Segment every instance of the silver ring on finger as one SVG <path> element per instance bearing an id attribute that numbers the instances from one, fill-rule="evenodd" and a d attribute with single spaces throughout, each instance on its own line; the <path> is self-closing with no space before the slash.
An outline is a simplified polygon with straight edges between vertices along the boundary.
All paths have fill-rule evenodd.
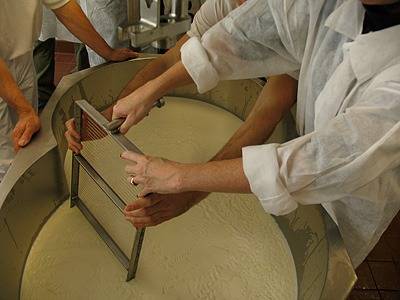
<path id="1" fill-rule="evenodd" d="M 131 186 L 132 185 L 136 186 L 139 185 L 134 182 L 134 177 L 131 177 L 130 182 Z"/>

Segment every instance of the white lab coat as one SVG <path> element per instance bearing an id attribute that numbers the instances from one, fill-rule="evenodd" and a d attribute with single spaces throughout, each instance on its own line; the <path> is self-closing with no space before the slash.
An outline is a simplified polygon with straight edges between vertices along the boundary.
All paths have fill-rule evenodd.
<path id="1" fill-rule="evenodd" d="M 186 34 L 190 37 L 200 37 L 206 32 L 213 26 L 227 16 L 233 10 L 238 7 L 237 0 L 207 0 L 200 8 L 195 15 L 190 29 Z"/>
<path id="2" fill-rule="evenodd" d="M 379 31 L 361 35 L 364 10 L 359 0 L 335 1 L 249 0 L 246 4 L 232 12 L 229 16 L 208 31 L 201 39 L 192 38 L 182 47 L 182 61 L 201 92 L 210 89 L 220 80 L 264 76 L 300 70 L 297 106 L 297 126 L 300 137 L 282 145 L 273 144 L 243 148 L 243 167 L 253 192 L 258 198 L 266 211 L 277 215 L 291 212 L 300 204 L 310 204 L 321 203 L 337 223 L 354 266 L 358 266 L 375 245 L 400 208 L 400 25 Z"/>

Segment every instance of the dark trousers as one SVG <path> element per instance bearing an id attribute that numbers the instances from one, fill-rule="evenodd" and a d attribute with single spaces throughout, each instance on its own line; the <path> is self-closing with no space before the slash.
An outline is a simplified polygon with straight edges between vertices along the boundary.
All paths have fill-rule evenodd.
<path id="1" fill-rule="evenodd" d="M 55 46 L 56 42 L 54 38 L 50 38 L 45 41 L 37 41 L 35 45 L 33 58 L 37 75 L 38 85 L 38 107 L 40 112 L 44 108 L 55 89 L 54 81 L 55 65 Z M 76 67 L 75 71 L 79 71 L 85 69 L 89 67 L 89 61 L 87 52 L 85 46 L 82 44 L 75 44 L 75 51 Z"/>

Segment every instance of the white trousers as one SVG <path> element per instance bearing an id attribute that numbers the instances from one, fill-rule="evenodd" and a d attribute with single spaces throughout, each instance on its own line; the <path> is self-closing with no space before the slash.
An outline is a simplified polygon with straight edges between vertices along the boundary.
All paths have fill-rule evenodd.
<path id="1" fill-rule="evenodd" d="M 37 98 L 37 87 L 36 74 L 33 62 L 33 54 L 31 51 L 12 60 L 5 60 L 9 70 L 16 82 L 18 86 L 26 98 L 32 105 L 37 112 L 38 101 Z M 0 97 L 0 182 L 1 182 L 10 166 L 16 154 L 14 150 L 12 136 L 13 130 L 18 120 L 17 112 L 12 108 Z"/>

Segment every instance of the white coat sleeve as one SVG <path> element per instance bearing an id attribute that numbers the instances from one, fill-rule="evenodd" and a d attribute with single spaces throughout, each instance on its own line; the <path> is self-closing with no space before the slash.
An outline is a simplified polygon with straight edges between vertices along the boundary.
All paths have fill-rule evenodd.
<path id="1" fill-rule="evenodd" d="M 197 37 L 192 37 L 181 47 L 181 55 L 182 63 L 196 84 L 200 93 L 205 92 L 216 86 L 219 80 L 233 79 L 254 78 L 293 72 L 299 70 L 306 42 L 308 26 L 308 6 L 307 1 L 292 1 L 286 0 L 278 1 L 256 0 L 249 0 L 234 11 L 210 29 L 202 36 L 201 40 Z"/>
<path id="2" fill-rule="evenodd" d="M 48 8 L 53 10 L 61 7 L 68 3 L 71 0 L 43 0 L 43 4 Z"/>
<path id="3" fill-rule="evenodd" d="M 374 180 L 386 171 L 400 166 L 400 80 L 382 83 L 371 91 L 363 95 L 364 99 L 333 119 L 324 128 L 281 145 L 275 144 L 247 147 L 243 149 L 243 165 L 246 176 L 249 180 L 252 192 L 258 197 L 266 211 L 276 215 L 285 214 L 297 208 L 298 204 L 313 204 L 333 201 L 350 195 L 358 189 Z"/>
<path id="4" fill-rule="evenodd" d="M 236 0 L 207 0 L 200 8 L 195 15 L 190 29 L 186 34 L 190 37 L 197 37 L 201 38 L 202 35 L 213 26 L 221 20 L 237 7 Z"/>

